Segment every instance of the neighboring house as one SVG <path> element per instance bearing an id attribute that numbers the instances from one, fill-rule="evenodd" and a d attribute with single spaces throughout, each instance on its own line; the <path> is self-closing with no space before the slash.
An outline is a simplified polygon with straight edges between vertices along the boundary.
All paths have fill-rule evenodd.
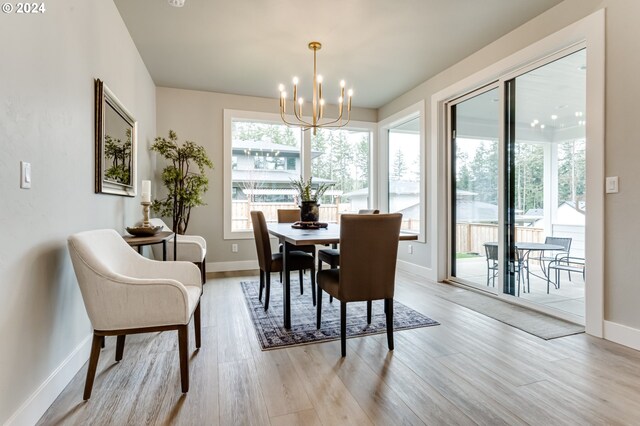
<path id="1" fill-rule="evenodd" d="M 575 203 L 567 201 L 559 205 L 556 213 L 556 217 L 553 224 L 556 225 L 562 225 L 585 226 L 585 206 L 584 202 L 579 202 L 580 208 L 576 208 Z M 544 226 L 544 220 L 542 218 L 534 222 L 533 226 L 543 228 Z"/>
<path id="2" fill-rule="evenodd" d="M 291 188 L 291 180 L 299 179 L 301 174 L 300 147 L 284 145 L 266 141 L 234 140 L 232 150 L 232 200 L 245 200 L 252 196 L 254 201 L 273 202 L 292 202 L 296 191 Z M 315 183 L 331 182 L 330 180 L 313 177 Z M 312 151 L 312 158 L 319 156 L 322 152 Z M 341 195 L 334 192 L 328 191 L 327 195 Z"/>
<path id="3" fill-rule="evenodd" d="M 394 212 L 401 212 L 404 216 L 418 219 L 420 214 L 420 203 L 419 182 L 415 181 L 389 181 L 389 211 Z M 362 209 L 368 209 L 369 201 L 369 188 L 363 188 L 358 190 L 343 194 L 343 200 L 351 202 L 352 209 L 355 211 Z"/>

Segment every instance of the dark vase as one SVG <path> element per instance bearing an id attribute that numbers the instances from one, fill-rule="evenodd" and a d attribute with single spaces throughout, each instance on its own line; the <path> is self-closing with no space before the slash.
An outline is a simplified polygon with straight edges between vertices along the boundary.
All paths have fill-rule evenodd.
<path id="1" fill-rule="evenodd" d="M 315 201 L 302 201 L 300 208 L 301 212 L 301 222 L 319 222 L 319 204 Z"/>

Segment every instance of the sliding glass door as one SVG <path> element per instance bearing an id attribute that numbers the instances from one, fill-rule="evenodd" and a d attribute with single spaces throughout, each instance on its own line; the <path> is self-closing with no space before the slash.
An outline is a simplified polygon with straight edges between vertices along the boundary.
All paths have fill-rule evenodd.
<path id="1" fill-rule="evenodd" d="M 559 54 L 450 102 L 448 112 L 450 127 L 450 227 L 450 280 L 514 297 L 580 317 L 584 315 L 584 256 L 586 173 L 585 155 L 586 151 L 586 51 L 575 50 L 569 53 Z"/>
<path id="2" fill-rule="evenodd" d="M 450 180 L 451 244 L 451 276 L 465 283 L 495 290 L 498 282 L 498 230 L 499 212 L 498 199 L 499 191 L 498 178 L 499 172 L 499 96 L 497 87 L 482 89 L 460 99 L 451 105 L 450 111 L 451 123 L 451 175 Z"/>

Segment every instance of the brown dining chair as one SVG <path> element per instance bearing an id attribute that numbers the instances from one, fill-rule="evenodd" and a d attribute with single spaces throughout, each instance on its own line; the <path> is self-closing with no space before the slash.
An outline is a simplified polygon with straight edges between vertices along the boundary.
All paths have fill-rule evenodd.
<path id="1" fill-rule="evenodd" d="M 397 213 L 378 215 L 342 215 L 340 233 L 341 255 L 340 268 L 319 271 L 317 278 L 317 328 L 321 329 L 322 294 L 323 290 L 341 302 L 341 353 L 344 358 L 346 354 L 346 315 L 348 302 L 367 301 L 367 322 L 371 324 L 371 301 L 383 299 L 385 308 L 388 346 L 390 351 L 394 349 L 393 336 L 393 303 L 397 254 L 402 215 Z"/>
<path id="2" fill-rule="evenodd" d="M 261 211 L 250 211 L 258 258 L 260 273 L 260 281 L 259 300 L 262 300 L 263 287 L 264 289 L 266 286 L 264 307 L 265 311 L 268 310 L 270 293 L 271 273 L 283 271 L 283 253 L 272 254 L 271 245 L 266 222 L 264 215 Z M 315 261 L 311 254 L 296 250 L 289 252 L 289 269 L 294 270 L 311 269 L 311 285 L 313 305 L 316 306 L 315 289 Z"/>
<path id="3" fill-rule="evenodd" d="M 327 263 L 331 269 L 338 268 L 340 261 L 340 254 L 339 250 L 335 246 L 332 248 L 318 250 L 318 271 L 322 270 L 322 262 Z M 378 214 L 381 212 L 377 209 L 370 210 L 361 209 L 357 214 Z M 330 296 L 330 304 L 334 298 L 331 297 Z"/>
<path id="4" fill-rule="evenodd" d="M 297 209 L 278 209 L 277 212 L 278 223 L 293 223 L 297 222 L 301 220 L 301 213 L 299 208 Z M 301 246 L 296 246 L 296 250 L 305 252 L 310 254 L 315 258 L 316 253 L 316 249 L 315 245 L 303 245 Z M 303 270 L 299 270 L 300 290 L 300 294 L 303 294 Z M 281 243 L 279 246 L 279 252 L 282 253 L 283 251 L 283 246 Z M 280 280 L 282 283 L 282 272 L 280 272 Z"/>

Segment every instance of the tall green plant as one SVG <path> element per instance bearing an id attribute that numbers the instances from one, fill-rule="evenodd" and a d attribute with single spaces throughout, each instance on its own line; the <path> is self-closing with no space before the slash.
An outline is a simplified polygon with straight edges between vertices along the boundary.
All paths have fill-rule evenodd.
<path id="1" fill-rule="evenodd" d="M 169 138 L 157 137 L 151 149 L 164 157 L 170 164 L 165 167 L 162 172 L 162 180 L 168 191 L 166 198 L 159 200 L 154 200 L 151 207 L 154 212 L 164 217 L 172 217 L 174 231 L 179 234 L 184 234 L 188 226 L 192 208 L 205 204 L 202 198 L 204 194 L 208 189 L 208 179 L 205 174 L 206 167 L 213 168 L 213 163 L 208 157 L 204 148 L 191 141 L 187 141 L 180 146 L 176 133 L 169 129 Z"/>
<path id="2" fill-rule="evenodd" d="M 311 176 L 306 182 L 301 175 L 298 180 L 291 179 L 291 186 L 298 192 L 299 200 L 300 202 L 305 201 L 312 201 L 317 202 L 322 196 L 333 184 L 324 183 L 318 184 L 315 192 L 312 192 L 313 185 Z"/>

